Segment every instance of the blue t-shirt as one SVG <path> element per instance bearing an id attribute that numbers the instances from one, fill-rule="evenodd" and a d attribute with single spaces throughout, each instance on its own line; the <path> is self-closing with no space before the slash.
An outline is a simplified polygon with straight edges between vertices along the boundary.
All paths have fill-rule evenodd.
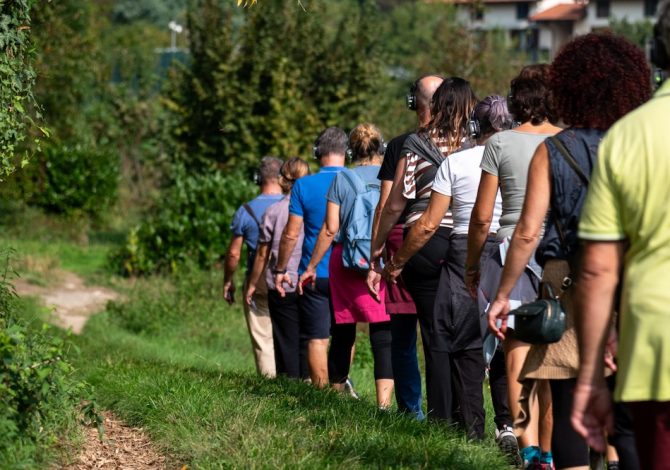
<path id="1" fill-rule="evenodd" d="M 281 194 L 262 194 L 247 203 L 254 213 L 258 220 L 257 222 L 243 206 L 239 207 L 234 216 L 230 227 L 234 236 L 242 236 L 249 250 L 249 253 L 253 255 L 256 249 L 259 236 L 259 225 L 267 208 L 271 205 L 281 200 L 284 196 Z M 247 271 L 251 271 L 253 260 L 253 256 L 249 256 L 247 260 Z"/>
<path id="2" fill-rule="evenodd" d="M 339 174 L 332 182 L 326 196 L 327 200 L 340 206 L 340 234 L 347 229 L 343 225 L 344 221 L 353 208 L 356 197 L 356 192 L 347 179 L 343 174 Z M 366 184 L 375 184 L 380 185 L 380 180 L 377 178 L 380 171 L 380 165 L 367 165 L 363 166 L 358 166 L 352 169 Z M 342 242 L 339 232 L 334 242 Z"/>
<path id="3" fill-rule="evenodd" d="M 326 193 L 337 173 L 342 171 L 345 167 L 324 167 L 316 174 L 298 179 L 293 186 L 290 200 L 289 213 L 303 218 L 304 228 L 304 239 L 302 249 L 302 254 L 298 273 L 304 272 L 311 258 L 317 239 L 325 218 L 327 202 Z M 328 268 L 330 253 L 330 248 L 317 267 L 317 278 L 328 278 Z"/>

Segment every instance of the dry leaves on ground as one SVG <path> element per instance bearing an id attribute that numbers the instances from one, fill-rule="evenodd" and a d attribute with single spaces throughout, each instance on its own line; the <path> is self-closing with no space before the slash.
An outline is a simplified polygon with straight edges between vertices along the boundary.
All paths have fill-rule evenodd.
<path id="1" fill-rule="evenodd" d="M 84 447 L 78 458 L 71 464 L 64 468 L 70 470 L 110 469 L 129 470 L 162 469 L 166 467 L 165 457 L 158 453 L 147 436 L 141 429 L 128 426 L 116 418 L 110 412 L 102 412 L 104 419 L 104 435 L 101 443 L 97 429 L 93 427 L 87 427 Z"/>

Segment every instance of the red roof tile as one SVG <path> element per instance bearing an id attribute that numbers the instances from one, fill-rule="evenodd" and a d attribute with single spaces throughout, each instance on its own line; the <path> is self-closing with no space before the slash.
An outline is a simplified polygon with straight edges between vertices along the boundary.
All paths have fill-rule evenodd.
<path id="1" fill-rule="evenodd" d="M 559 4 L 537 13 L 529 18 L 530 21 L 538 22 L 549 21 L 576 21 L 584 18 L 586 11 L 586 3 L 570 3 L 568 4 Z"/>

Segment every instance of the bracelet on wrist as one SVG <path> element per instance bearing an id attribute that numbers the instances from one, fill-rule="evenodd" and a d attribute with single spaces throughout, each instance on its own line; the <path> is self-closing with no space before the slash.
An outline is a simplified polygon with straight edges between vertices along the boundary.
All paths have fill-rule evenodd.
<path id="1" fill-rule="evenodd" d="M 281 269 L 276 269 L 276 268 L 272 270 L 272 274 L 275 275 L 279 275 L 286 274 L 287 272 L 287 268 Z"/>
<path id="2" fill-rule="evenodd" d="M 393 257 L 392 257 L 388 260 L 387 265 L 391 270 L 399 270 L 403 269 L 404 265 L 403 263 L 398 264 L 396 263 L 395 262 Z"/>

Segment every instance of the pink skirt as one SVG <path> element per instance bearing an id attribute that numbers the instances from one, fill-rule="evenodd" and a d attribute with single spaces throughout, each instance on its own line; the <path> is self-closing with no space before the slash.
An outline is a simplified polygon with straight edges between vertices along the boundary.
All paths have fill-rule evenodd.
<path id="1" fill-rule="evenodd" d="M 415 305 L 411 296 L 405 287 L 401 276 L 399 276 L 396 283 L 391 285 L 387 285 L 385 303 L 388 314 L 416 314 L 417 312 Z M 391 257 L 399 250 L 403 243 L 403 224 L 397 224 L 391 230 L 386 241 L 386 251 L 389 258 Z"/>
<path id="2" fill-rule="evenodd" d="M 335 244 L 330 255 L 329 270 L 329 281 L 331 297 L 336 324 L 357 323 L 373 323 L 391 321 L 386 311 L 385 305 L 374 300 L 368 291 L 366 283 L 367 273 L 343 267 L 342 258 L 343 248 L 341 244 Z M 380 287 L 380 297 L 384 300 L 386 293 L 386 285 L 383 280 Z"/>

